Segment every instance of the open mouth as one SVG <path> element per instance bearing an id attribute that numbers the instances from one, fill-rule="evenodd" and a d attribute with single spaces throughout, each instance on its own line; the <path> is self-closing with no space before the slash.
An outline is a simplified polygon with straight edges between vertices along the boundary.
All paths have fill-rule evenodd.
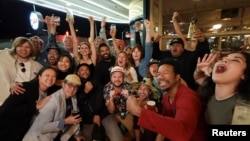
<path id="1" fill-rule="evenodd" d="M 218 65 L 216 68 L 216 71 L 214 72 L 218 73 L 222 73 L 226 71 L 227 70 L 226 66 L 221 64 L 222 65 Z"/>
<path id="2" fill-rule="evenodd" d="M 119 61 L 119 64 L 123 64 L 123 61 Z"/>
<path id="3" fill-rule="evenodd" d="M 144 97 L 146 95 L 142 93 L 139 94 L 140 97 Z"/>
<path id="4" fill-rule="evenodd" d="M 171 51 L 176 52 L 177 52 L 177 49 L 174 49 Z"/>

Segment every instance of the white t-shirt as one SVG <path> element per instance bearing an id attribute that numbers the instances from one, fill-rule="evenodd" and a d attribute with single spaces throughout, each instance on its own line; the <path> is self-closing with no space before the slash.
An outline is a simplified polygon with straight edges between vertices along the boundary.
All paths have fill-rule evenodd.
<path id="1" fill-rule="evenodd" d="M 15 81 L 16 82 L 22 82 L 29 81 L 31 80 L 30 75 L 31 66 L 31 62 L 30 60 L 26 62 L 23 62 L 17 61 L 16 65 L 17 71 L 17 75 Z"/>

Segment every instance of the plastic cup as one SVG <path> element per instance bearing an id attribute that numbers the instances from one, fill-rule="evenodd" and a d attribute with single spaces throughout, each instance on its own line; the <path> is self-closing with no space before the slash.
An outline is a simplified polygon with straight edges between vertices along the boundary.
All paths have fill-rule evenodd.
<path id="1" fill-rule="evenodd" d="M 111 29 L 116 29 L 116 25 L 115 24 L 111 24 L 110 29 L 113 30 Z"/>
<path id="2" fill-rule="evenodd" d="M 147 109 L 151 111 L 156 111 L 156 106 L 154 105 L 156 105 L 155 101 L 153 101 L 149 100 L 151 101 L 147 101 Z"/>

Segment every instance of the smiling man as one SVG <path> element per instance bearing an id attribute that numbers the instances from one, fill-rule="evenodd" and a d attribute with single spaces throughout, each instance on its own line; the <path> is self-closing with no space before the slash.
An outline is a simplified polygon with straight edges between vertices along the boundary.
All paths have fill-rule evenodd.
<path id="1" fill-rule="evenodd" d="M 12 49 L 6 48 L 4 50 L 0 50 L 0 87 L 1 91 L 0 98 L 0 106 L 3 103 L 10 93 L 14 91 L 16 93 L 20 92 L 18 88 L 19 88 L 18 82 L 20 83 L 26 81 L 32 80 L 37 75 L 39 70 L 41 69 L 42 65 L 36 61 L 32 59 L 35 53 L 35 51 L 34 47 L 32 43 L 28 38 L 24 37 L 16 37 L 12 44 Z"/>
<path id="2" fill-rule="evenodd" d="M 161 60 L 168 58 L 170 58 L 175 59 L 179 61 L 181 65 L 181 70 L 180 74 L 183 79 L 191 89 L 196 90 L 197 90 L 198 86 L 195 81 L 193 77 L 194 70 L 195 70 L 198 57 L 202 57 L 201 58 L 207 53 L 208 54 L 210 53 L 209 46 L 204 45 L 202 44 L 194 50 L 192 51 L 185 49 L 184 41 L 180 38 L 174 38 L 170 40 L 169 45 L 170 46 L 169 50 L 163 51 L 160 50 L 159 47 L 155 46 L 158 44 L 155 42 L 154 43 L 153 54 L 152 56 L 154 59 Z"/>
<path id="3" fill-rule="evenodd" d="M 171 59 L 167 59 L 162 61 L 159 65 L 158 74 L 158 82 L 161 90 L 166 92 L 162 100 L 162 113 L 158 114 L 149 110 L 140 107 L 135 98 L 130 96 L 127 101 L 127 108 L 128 112 L 139 117 L 138 125 L 142 127 L 158 133 L 157 139 L 162 139 L 166 138 L 170 140 L 181 141 L 185 140 L 188 141 L 205 141 L 203 121 L 202 114 L 202 108 L 200 100 L 197 96 L 195 92 L 189 88 L 181 84 L 180 69 L 179 63 L 175 60 Z"/>

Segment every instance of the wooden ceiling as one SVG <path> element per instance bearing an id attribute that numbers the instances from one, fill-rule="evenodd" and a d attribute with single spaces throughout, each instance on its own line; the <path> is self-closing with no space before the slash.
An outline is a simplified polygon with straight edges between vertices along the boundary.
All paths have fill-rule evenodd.
<path id="1" fill-rule="evenodd" d="M 197 17 L 197 25 L 203 29 L 207 34 L 213 33 L 230 32 L 235 32 L 250 31 L 250 4 L 249 0 L 184 0 L 186 1 L 180 0 L 163 0 L 163 31 L 167 31 L 169 33 L 174 33 L 173 25 L 170 21 L 172 18 L 173 12 L 176 11 L 180 14 L 177 20 L 180 24 L 183 32 L 187 33 L 191 17 Z M 222 28 L 216 31 L 211 29 L 214 24 L 222 24 Z M 224 20 L 221 18 L 226 16 L 232 16 L 231 20 Z"/>

